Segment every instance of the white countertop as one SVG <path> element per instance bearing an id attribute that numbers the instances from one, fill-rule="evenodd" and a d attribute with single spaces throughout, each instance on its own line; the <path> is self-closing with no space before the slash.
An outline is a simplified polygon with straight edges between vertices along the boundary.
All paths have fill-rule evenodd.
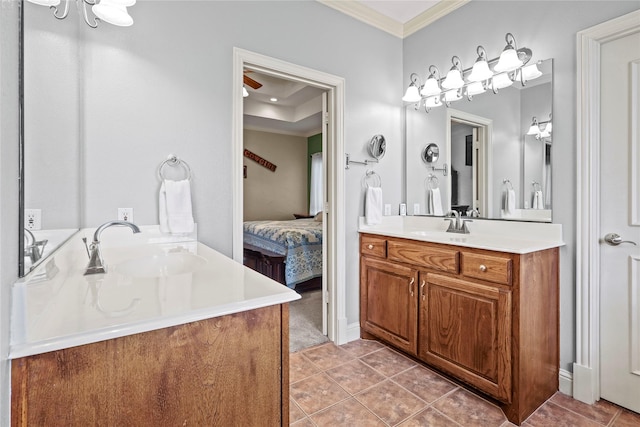
<path id="1" fill-rule="evenodd" d="M 49 258 L 13 286 L 12 297 L 11 339 L 9 357 L 12 359 L 100 341 L 278 304 L 286 303 L 301 298 L 296 292 L 240 264 L 199 242 L 187 239 L 164 239 L 154 227 L 141 227 L 143 232 L 134 236 L 127 227 L 110 227 L 102 233 L 102 251 L 107 269 L 107 274 L 83 275 L 88 259 L 82 239 L 85 235 L 91 242 L 94 229 L 81 230 Z M 198 260 L 198 265 L 193 271 L 168 275 L 143 273 L 141 277 L 126 271 L 126 261 L 133 259 L 151 260 L 155 257 L 173 256 L 177 254 Z"/>
<path id="2" fill-rule="evenodd" d="M 522 254 L 563 246 L 562 233 L 562 228 L 560 224 L 506 221 L 487 220 L 475 218 L 468 225 L 470 234 L 462 234 L 446 232 L 449 222 L 440 217 L 416 216 L 384 216 L 380 224 L 372 225 L 367 225 L 363 217 L 359 219 L 358 232 L 423 241 L 504 252 Z"/>

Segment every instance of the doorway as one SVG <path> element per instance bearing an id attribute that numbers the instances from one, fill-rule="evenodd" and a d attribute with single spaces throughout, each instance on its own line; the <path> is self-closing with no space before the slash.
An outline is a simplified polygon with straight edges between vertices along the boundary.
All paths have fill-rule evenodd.
<path id="1" fill-rule="evenodd" d="M 457 210 L 462 215 L 466 215 L 468 211 L 475 210 L 482 216 L 492 215 L 489 211 L 490 190 L 488 172 L 491 159 L 489 145 L 491 140 L 492 120 L 453 109 L 448 109 L 446 124 L 447 163 L 451 166 L 451 172 L 448 179 L 448 186 L 451 190 L 449 202 L 450 210 Z"/>
<path id="2" fill-rule="evenodd" d="M 578 98 L 577 155 L 578 181 L 577 208 L 578 221 L 576 271 L 576 361 L 573 374 L 573 397 L 589 404 L 603 398 L 635 411 L 640 411 L 640 267 L 639 247 L 629 243 L 618 243 L 609 233 L 621 234 L 620 240 L 640 242 L 640 197 L 639 184 L 640 152 L 638 148 L 638 115 L 640 111 L 640 10 L 578 32 Z M 607 86 L 613 82 L 620 86 Z"/>
<path id="3" fill-rule="evenodd" d="M 323 150 L 323 157 L 326 174 L 324 198 L 324 207 L 322 211 L 323 235 L 323 287 L 322 298 L 327 320 L 327 337 L 337 344 L 346 343 L 346 331 L 344 243 L 339 241 L 339 236 L 344 236 L 344 169 L 340 160 L 344 157 L 343 120 L 344 102 L 344 79 L 331 75 L 234 47 L 233 56 L 233 177 L 233 258 L 240 263 L 243 259 L 243 201 L 244 197 L 243 180 L 243 70 L 255 70 L 262 74 L 305 84 L 326 91 L 326 107 L 322 115 L 322 121 L 326 138 Z"/>

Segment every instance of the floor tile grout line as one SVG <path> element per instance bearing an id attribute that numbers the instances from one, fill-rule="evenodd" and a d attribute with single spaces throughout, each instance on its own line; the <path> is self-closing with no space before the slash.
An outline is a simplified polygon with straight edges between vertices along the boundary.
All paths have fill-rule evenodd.
<path id="1" fill-rule="evenodd" d="M 544 403 L 548 402 L 551 403 L 561 408 L 572 412 L 572 413 L 580 415 L 587 419 L 595 422 L 600 425 L 605 426 L 611 426 L 613 422 L 618 416 L 621 412 L 621 408 L 614 405 L 616 412 L 612 416 L 610 420 L 605 424 L 582 414 L 564 405 L 559 402 L 553 401 L 553 396 Z M 591 404 L 593 405 L 588 405 L 593 407 L 595 405 Z"/>
<path id="2" fill-rule="evenodd" d="M 570 412 L 578 416 L 587 420 L 595 423 L 601 426 L 605 426 L 609 424 L 603 424 L 597 421 L 568 408 L 553 402 L 549 399 L 544 404 L 539 407 L 541 407 L 545 404 L 551 404 L 561 409 L 562 410 Z"/>

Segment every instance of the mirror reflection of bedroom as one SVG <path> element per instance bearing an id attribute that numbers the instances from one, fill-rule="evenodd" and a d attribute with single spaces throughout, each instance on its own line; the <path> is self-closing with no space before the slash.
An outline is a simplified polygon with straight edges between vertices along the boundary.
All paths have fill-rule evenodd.
<path id="1" fill-rule="evenodd" d="M 322 120 L 323 90 L 300 82 L 282 79 L 254 70 L 244 69 L 243 136 L 244 152 L 243 257 L 245 265 L 298 292 L 303 298 L 290 304 L 290 352 L 296 351 L 328 341 L 322 301 L 323 277 L 323 196 L 324 180 Z"/>

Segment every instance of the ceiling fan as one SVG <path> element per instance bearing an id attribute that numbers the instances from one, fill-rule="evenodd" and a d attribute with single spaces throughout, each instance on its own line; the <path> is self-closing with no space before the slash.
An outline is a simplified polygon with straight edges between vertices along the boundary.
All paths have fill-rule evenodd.
<path id="1" fill-rule="evenodd" d="M 256 90 L 263 86 L 263 85 L 250 77 L 246 74 L 252 72 L 251 70 L 245 70 L 243 74 L 243 83 L 252 88 Z"/>

